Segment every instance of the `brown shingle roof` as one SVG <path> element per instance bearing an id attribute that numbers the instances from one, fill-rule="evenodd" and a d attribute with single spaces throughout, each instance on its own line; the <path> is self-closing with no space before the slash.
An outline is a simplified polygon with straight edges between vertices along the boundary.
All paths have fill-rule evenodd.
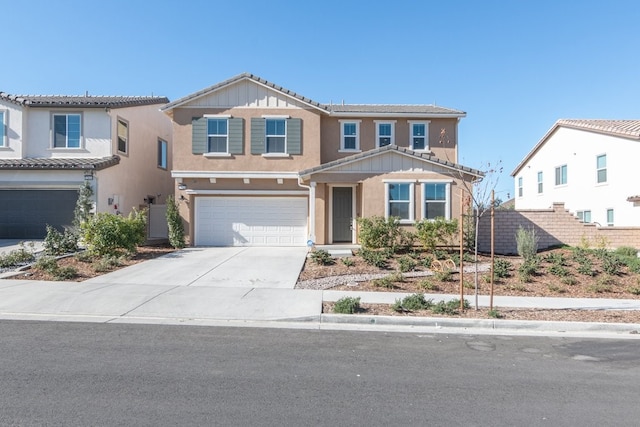
<path id="1" fill-rule="evenodd" d="M 119 156 L 114 156 L 99 158 L 35 158 L 13 159 L 0 159 L 0 170 L 23 170 L 27 169 L 34 170 L 101 170 L 118 164 L 120 160 Z"/>
<path id="2" fill-rule="evenodd" d="M 11 95 L 0 91 L 0 98 L 18 104 L 36 108 L 40 107 L 44 108 L 49 107 L 63 108 L 67 107 L 76 108 L 122 108 L 127 107 L 160 104 L 165 104 L 169 102 L 168 98 L 155 96 L 103 96 L 83 95 L 77 96 L 55 95 Z"/>
<path id="3" fill-rule="evenodd" d="M 376 114 L 414 114 L 437 115 L 453 115 L 466 116 L 465 112 L 434 105 L 416 105 L 394 104 L 340 104 L 336 105 L 332 104 L 327 106 L 331 112 L 336 114 L 343 113 Z"/>

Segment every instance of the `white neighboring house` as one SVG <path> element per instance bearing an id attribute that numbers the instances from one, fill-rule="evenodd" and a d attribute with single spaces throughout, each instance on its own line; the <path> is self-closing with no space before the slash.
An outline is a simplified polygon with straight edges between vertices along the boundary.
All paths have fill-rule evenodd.
<path id="1" fill-rule="evenodd" d="M 568 210 L 584 222 L 590 222 L 602 226 L 640 226 L 640 169 L 637 164 L 640 157 L 640 120 L 591 120 L 563 119 L 556 122 L 511 174 L 515 182 L 515 210 L 551 208 L 553 202 L 563 202 Z"/>
<path id="2" fill-rule="evenodd" d="M 170 119 L 158 109 L 169 101 L 164 97 L 96 96 L 34 96 L 10 95 L 0 91 L 0 238 L 26 239 L 44 237 L 47 224 L 60 228 L 71 224 L 79 188 L 83 182 L 89 181 L 94 189 L 96 211 L 101 212 L 121 213 L 125 215 L 141 205 L 161 202 L 174 191 L 170 159 L 172 135 L 172 125 Z"/>

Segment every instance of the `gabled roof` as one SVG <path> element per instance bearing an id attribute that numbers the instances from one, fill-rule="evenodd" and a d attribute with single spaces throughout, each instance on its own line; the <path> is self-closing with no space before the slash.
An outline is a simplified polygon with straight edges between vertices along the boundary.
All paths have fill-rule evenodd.
<path id="1" fill-rule="evenodd" d="M 535 154 L 546 142 L 551 135 L 560 127 L 575 129 L 612 136 L 636 140 L 640 140 L 640 120 L 617 120 L 595 119 L 559 119 L 547 132 L 511 173 L 511 176 L 515 176 L 520 170 Z"/>
<path id="2" fill-rule="evenodd" d="M 155 96 L 106 96 L 82 95 L 77 96 L 57 95 L 11 95 L 0 91 L 0 98 L 17 104 L 35 108 L 39 107 L 44 108 L 119 108 L 159 104 L 165 104 L 169 102 L 168 98 Z"/>
<path id="3" fill-rule="evenodd" d="M 400 147 L 396 145 L 388 145 L 356 154 L 301 171 L 298 174 L 302 177 L 309 176 L 318 173 L 325 172 L 344 165 L 381 155 L 387 152 L 395 152 L 430 163 L 446 167 L 453 170 L 460 171 L 478 178 L 482 178 L 485 174 L 481 171 L 441 159 L 429 154 L 417 152 L 404 147 Z"/>
<path id="4" fill-rule="evenodd" d="M 23 170 L 27 169 L 32 170 L 101 170 L 118 164 L 120 160 L 119 156 L 114 155 L 109 157 L 99 158 L 35 158 L 13 159 L 0 159 L 0 170 Z"/>
<path id="5" fill-rule="evenodd" d="M 164 111 L 170 111 L 175 108 L 244 80 L 250 80 L 258 84 L 277 91 L 324 113 L 337 116 L 405 116 L 434 117 L 466 117 L 466 112 L 433 105 L 383 104 L 323 104 L 252 74 L 248 73 L 243 73 L 229 79 L 186 96 L 169 103 L 160 109 Z"/>

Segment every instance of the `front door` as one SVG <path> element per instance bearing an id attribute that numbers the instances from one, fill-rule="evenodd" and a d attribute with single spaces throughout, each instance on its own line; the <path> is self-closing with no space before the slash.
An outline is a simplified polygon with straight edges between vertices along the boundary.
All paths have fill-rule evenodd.
<path id="1" fill-rule="evenodd" d="M 352 205 L 353 201 L 352 196 L 353 191 L 351 187 L 333 187 L 333 194 L 332 203 L 333 233 L 332 240 L 334 243 L 341 242 L 347 242 L 352 243 L 352 220 L 353 216 L 352 209 Z"/>

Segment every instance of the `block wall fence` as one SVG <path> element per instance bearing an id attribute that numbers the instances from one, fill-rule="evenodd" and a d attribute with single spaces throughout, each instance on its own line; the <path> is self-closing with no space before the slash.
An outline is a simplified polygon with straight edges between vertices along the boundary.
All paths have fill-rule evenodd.
<path id="1" fill-rule="evenodd" d="M 640 250 L 640 227 L 611 227 L 601 226 L 591 223 L 582 223 L 572 214 L 564 208 L 564 203 L 554 203 L 551 209 L 541 210 L 494 210 L 494 251 L 498 254 L 517 254 L 517 248 L 515 236 L 517 231 L 520 226 L 526 229 L 534 229 L 539 239 L 538 249 L 542 250 L 559 245 L 579 246 L 585 242 L 592 248 L 601 247 L 612 249 L 623 246 L 629 246 Z M 490 212 L 486 212 L 480 219 L 478 244 L 480 252 L 489 253 L 491 248 L 491 217 Z"/>

